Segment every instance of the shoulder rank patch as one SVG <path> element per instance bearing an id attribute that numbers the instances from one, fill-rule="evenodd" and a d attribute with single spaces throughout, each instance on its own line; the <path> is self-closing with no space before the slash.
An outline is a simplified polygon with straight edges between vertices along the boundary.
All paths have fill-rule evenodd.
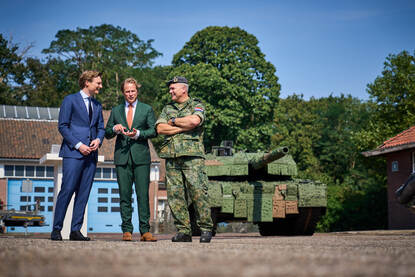
<path id="1" fill-rule="evenodd" d="M 204 112 L 204 109 L 201 107 L 196 106 L 194 109 L 194 111 L 199 112 Z"/>

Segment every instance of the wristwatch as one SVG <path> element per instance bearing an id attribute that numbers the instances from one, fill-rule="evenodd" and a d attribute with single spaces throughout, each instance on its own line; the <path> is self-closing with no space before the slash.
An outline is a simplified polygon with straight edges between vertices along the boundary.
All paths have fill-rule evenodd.
<path id="1" fill-rule="evenodd" d="M 177 118 L 173 117 L 172 116 L 171 121 L 174 127 L 175 125 L 176 127 L 175 120 Z"/>

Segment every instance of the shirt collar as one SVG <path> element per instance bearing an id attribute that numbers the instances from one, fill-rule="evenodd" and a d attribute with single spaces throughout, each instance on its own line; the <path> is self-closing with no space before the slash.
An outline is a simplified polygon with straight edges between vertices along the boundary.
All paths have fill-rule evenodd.
<path id="1" fill-rule="evenodd" d="M 137 99 L 136 101 L 132 103 L 133 108 L 135 108 L 137 104 Z M 125 103 L 125 107 L 127 107 L 128 109 L 129 105 L 129 104 L 126 100 Z"/>
<path id="2" fill-rule="evenodd" d="M 89 96 L 81 90 L 80 93 L 83 99 L 91 97 Z"/>

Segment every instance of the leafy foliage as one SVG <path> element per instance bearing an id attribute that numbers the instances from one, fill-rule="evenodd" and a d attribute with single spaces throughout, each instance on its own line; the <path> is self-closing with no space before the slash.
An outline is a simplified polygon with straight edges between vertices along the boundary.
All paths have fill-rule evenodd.
<path id="1" fill-rule="evenodd" d="M 17 92 L 15 88 L 20 84 L 22 84 L 24 80 L 23 76 L 24 70 L 23 54 L 19 54 L 19 46 L 4 38 L 2 34 L 0 34 L 0 103 L 16 105 L 21 103 L 23 96 Z"/>
<path id="2" fill-rule="evenodd" d="M 197 32 L 173 58 L 173 70 L 168 76 L 183 75 L 188 79 L 190 84 L 190 93 L 195 97 L 201 98 L 206 103 L 208 120 L 206 135 L 206 142 L 207 148 L 218 144 L 223 140 L 233 140 L 237 148 L 252 150 L 269 148 L 272 131 L 272 123 L 274 111 L 277 105 L 280 88 L 275 72 L 275 67 L 265 60 L 265 56 L 258 46 L 258 40 L 252 35 L 237 27 L 232 28 L 212 26 Z M 166 101 L 167 96 L 163 96 L 161 101 Z"/>
<path id="3" fill-rule="evenodd" d="M 103 82 L 104 87 L 98 98 L 101 100 L 105 108 L 110 108 L 121 99 L 121 93 L 119 88 L 122 81 L 140 71 L 149 67 L 153 64 L 153 60 L 161 54 L 152 47 L 153 40 L 149 40 L 145 42 L 139 39 L 138 36 L 125 29 L 106 24 L 98 26 L 92 26 L 87 29 L 78 28 L 74 31 L 70 30 L 59 30 L 56 35 L 56 40 L 52 41 L 49 48 L 43 50 L 42 52 L 58 58 L 64 61 L 69 67 L 74 66 L 77 73 L 75 77 L 71 75 L 65 76 L 76 83 L 80 73 L 86 70 L 96 70 L 102 72 Z"/>

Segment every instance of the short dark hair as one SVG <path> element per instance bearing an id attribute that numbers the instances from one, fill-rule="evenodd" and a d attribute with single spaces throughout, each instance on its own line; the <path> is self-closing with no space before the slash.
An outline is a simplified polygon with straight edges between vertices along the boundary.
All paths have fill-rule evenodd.
<path id="1" fill-rule="evenodd" d="M 85 88 L 86 84 L 86 81 L 92 82 L 94 78 L 103 76 L 102 75 L 102 73 L 97 71 L 89 70 L 88 71 L 84 71 L 81 75 L 79 79 L 79 85 L 80 89 L 81 89 Z"/>

